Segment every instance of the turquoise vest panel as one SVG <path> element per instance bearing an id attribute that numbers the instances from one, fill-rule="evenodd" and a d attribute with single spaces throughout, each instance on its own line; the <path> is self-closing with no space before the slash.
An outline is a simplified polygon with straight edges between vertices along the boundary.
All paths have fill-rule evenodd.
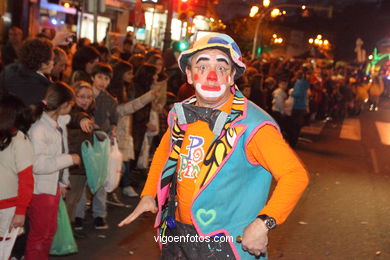
<path id="1" fill-rule="evenodd" d="M 253 165 L 247 159 L 245 152 L 245 143 L 257 130 L 258 125 L 270 123 L 276 125 L 273 119 L 265 112 L 253 104 L 252 102 L 248 101 L 247 114 L 245 118 L 235 124 L 247 126 L 247 128 L 237 143 L 230 157 L 211 181 L 200 193 L 195 199 L 192 206 L 192 217 L 195 226 L 202 234 L 211 236 L 217 234 L 222 233 L 226 236 L 232 236 L 234 239 L 234 246 L 238 253 L 241 259 L 255 259 L 255 257 L 247 252 L 243 251 L 240 244 L 235 241 L 236 237 L 243 234 L 244 228 L 248 226 L 257 216 L 266 203 L 270 187 L 272 176 L 267 170 L 260 165 Z M 267 259 L 264 256 L 260 259 Z"/>

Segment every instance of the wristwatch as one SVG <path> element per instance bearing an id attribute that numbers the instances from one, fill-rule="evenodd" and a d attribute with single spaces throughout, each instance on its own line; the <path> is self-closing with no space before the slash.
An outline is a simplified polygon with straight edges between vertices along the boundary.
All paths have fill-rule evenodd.
<path id="1" fill-rule="evenodd" d="M 265 223 L 265 226 L 270 230 L 274 229 L 275 227 L 276 229 L 276 223 L 275 219 L 267 215 L 263 214 L 256 217 L 260 219 Z"/>

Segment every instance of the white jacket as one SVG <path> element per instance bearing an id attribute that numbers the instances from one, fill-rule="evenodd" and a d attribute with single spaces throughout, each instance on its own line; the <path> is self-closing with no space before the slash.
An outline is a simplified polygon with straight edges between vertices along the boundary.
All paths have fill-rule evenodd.
<path id="1" fill-rule="evenodd" d="M 284 114 L 284 108 L 285 100 L 287 99 L 287 95 L 285 91 L 282 89 L 280 88 L 275 89 L 272 94 L 273 95 L 272 106 L 272 111 L 274 111 Z"/>
<path id="2" fill-rule="evenodd" d="M 294 101 L 294 97 L 292 96 L 293 88 L 291 88 L 288 93 L 289 93 L 289 97 L 286 100 L 284 104 L 284 114 L 288 116 L 291 116 L 292 114 L 293 107 Z"/>
<path id="3" fill-rule="evenodd" d="M 56 195 L 58 184 L 60 182 L 61 187 L 65 187 L 69 185 L 69 172 L 67 168 L 73 165 L 73 159 L 68 153 L 67 133 L 66 126 L 70 120 L 70 115 L 60 116 L 56 122 L 46 113 L 44 112 L 39 120 L 32 125 L 28 133 L 32 143 L 34 151 L 34 162 L 33 166 L 34 184 L 34 194 L 45 194 Z M 58 125 L 62 128 L 65 153 L 62 152 L 62 143 L 60 131 L 56 128 Z M 59 173 L 63 168 L 64 170 L 61 181 L 59 179 Z"/>

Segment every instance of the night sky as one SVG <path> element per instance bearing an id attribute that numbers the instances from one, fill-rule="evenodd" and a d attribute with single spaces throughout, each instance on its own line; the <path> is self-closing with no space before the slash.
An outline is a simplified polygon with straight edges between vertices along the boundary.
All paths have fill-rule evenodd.
<path id="1" fill-rule="evenodd" d="M 262 4 L 262 0 L 219 0 L 219 4 L 217 8 L 217 12 L 219 13 L 220 17 L 223 21 L 227 21 L 237 16 L 243 16 L 248 15 L 251 5 L 258 3 Z M 271 0 L 271 5 L 273 4 L 290 3 L 306 5 L 327 6 L 331 4 L 335 6 L 341 6 L 351 4 L 351 3 L 362 2 L 377 4 L 385 2 L 387 0 L 294 0 L 296 1 L 290 0 Z"/>

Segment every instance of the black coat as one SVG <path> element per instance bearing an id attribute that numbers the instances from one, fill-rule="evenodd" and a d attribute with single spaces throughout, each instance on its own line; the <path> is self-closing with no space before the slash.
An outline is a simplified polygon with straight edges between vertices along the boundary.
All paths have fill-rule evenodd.
<path id="1" fill-rule="evenodd" d="M 36 72 L 29 69 L 21 64 L 14 63 L 7 66 L 2 73 L 0 77 L 3 81 L 3 85 L 5 92 L 13 94 L 19 97 L 27 106 L 38 103 L 43 99 L 46 91 L 51 81 L 44 76 Z"/>
<path id="2" fill-rule="evenodd" d="M 3 62 L 4 66 L 5 66 L 12 63 L 16 62 L 16 61 L 18 58 L 17 52 L 16 51 L 12 45 L 12 44 L 8 42 L 2 47 L 1 51 L 1 55 Z"/>

